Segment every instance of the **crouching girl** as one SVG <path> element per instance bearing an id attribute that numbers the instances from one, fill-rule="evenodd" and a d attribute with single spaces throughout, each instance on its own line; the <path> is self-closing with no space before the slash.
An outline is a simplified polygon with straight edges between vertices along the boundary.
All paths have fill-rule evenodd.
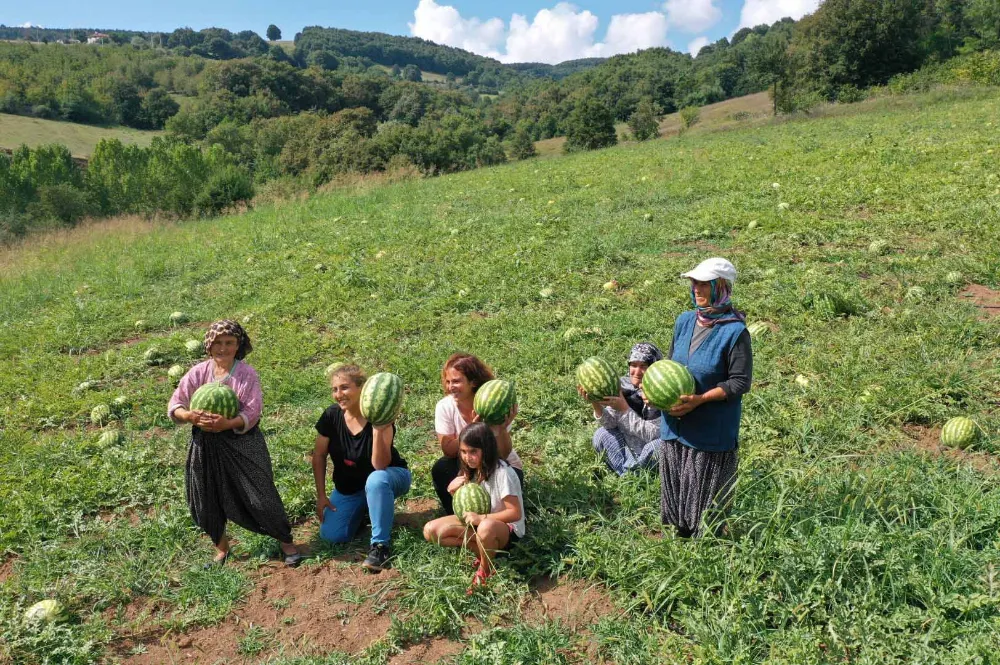
<path id="1" fill-rule="evenodd" d="M 449 493 L 453 494 L 466 482 L 478 482 L 490 495 L 491 511 L 484 515 L 467 512 L 462 516 L 465 523 L 457 516 L 451 515 L 436 519 L 425 525 L 424 536 L 428 541 L 447 547 L 467 547 L 476 554 L 476 570 L 469 593 L 477 586 L 483 585 L 494 570 L 492 558 L 498 550 L 506 550 L 525 534 L 525 517 L 521 486 L 517 475 L 507 461 L 499 459 L 496 437 L 490 426 L 478 421 L 467 426 L 459 433 L 459 474 L 448 486 Z"/>

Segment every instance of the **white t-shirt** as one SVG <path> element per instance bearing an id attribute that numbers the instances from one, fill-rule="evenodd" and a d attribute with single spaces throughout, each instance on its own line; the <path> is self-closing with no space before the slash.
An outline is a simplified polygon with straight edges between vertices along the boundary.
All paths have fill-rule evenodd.
<path id="1" fill-rule="evenodd" d="M 491 499 L 491 513 L 496 513 L 506 509 L 502 499 L 508 496 L 516 496 L 520 510 L 521 516 L 517 522 L 513 523 L 514 531 L 518 537 L 523 537 L 525 533 L 525 512 L 520 482 L 512 467 L 501 462 L 491 478 L 481 483 L 482 488 L 486 489 Z"/>
<path id="2" fill-rule="evenodd" d="M 453 396 L 449 395 L 437 402 L 435 413 L 435 430 L 438 435 L 451 436 L 457 436 L 468 424 L 462 415 Z M 523 470 L 523 463 L 513 447 L 506 460 L 512 467 Z"/>

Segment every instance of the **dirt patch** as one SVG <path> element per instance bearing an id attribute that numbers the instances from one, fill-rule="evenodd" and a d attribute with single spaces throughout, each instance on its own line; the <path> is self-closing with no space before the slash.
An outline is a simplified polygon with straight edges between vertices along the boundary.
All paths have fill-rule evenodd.
<path id="1" fill-rule="evenodd" d="M 437 638 L 413 645 L 395 656 L 389 661 L 389 665 L 419 665 L 440 663 L 460 653 L 465 647 L 463 643 L 443 638 Z"/>
<path id="2" fill-rule="evenodd" d="M 220 624 L 179 633 L 168 632 L 154 637 L 138 634 L 126 636 L 115 648 L 123 662 L 135 665 L 158 665 L 162 663 L 210 663 L 239 661 L 258 662 L 280 649 L 285 656 L 318 655 L 334 650 L 357 653 L 384 636 L 388 632 L 397 571 L 389 570 L 377 575 L 368 574 L 357 566 L 332 561 L 322 566 L 308 566 L 292 569 L 277 565 L 263 568 L 249 597 Z M 141 648 L 146 652 L 141 654 L 133 654 Z"/>
<path id="3" fill-rule="evenodd" d="M 971 284 L 958 294 L 959 297 L 979 308 L 981 312 L 980 318 L 984 320 L 1000 317 L 1000 291 L 994 290 L 982 285 L 976 284 Z"/>
<path id="4" fill-rule="evenodd" d="M 910 440 L 903 445 L 903 449 L 911 449 L 935 457 L 945 457 L 958 464 L 964 464 L 971 465 L 979 471 L 990 474 L 1000 474 L 1000 462 L 995 455 L 983 451 L 965 450 L 942 446 L 940 442 L 940 428 L 931 428 L 915 425 L 904 425 L 903 429 Z"/>
<path id="5" fill-rule="evenodd" d="M 396 524 L 403 526 L 422 532 L 424 525 L 439 516 L 440 505 L 437 499 L 425 498 L 408 500 L 402 510 L 396 512 L 394 520 Z"/>
<path id="6" fill-rule="evenodd" d="M 8 580 L 13 574 L 14 565 L 16 561 L 16 557 L 12 557 L 4 560 L 0 565 L 0 584 L 2 584 Z"/>
<path id="7" fill-rule="evenodd" d="M 581 632 L 605 616 L 614 612 L 616 606 L 606 591 L 594 584 L 581 581 L 570 581 L 547 578 L 543 578 L 536 582 L 528 601 L 522 608 L 525 619 L 531 622 L 558 620 L 573 632 Z"/>

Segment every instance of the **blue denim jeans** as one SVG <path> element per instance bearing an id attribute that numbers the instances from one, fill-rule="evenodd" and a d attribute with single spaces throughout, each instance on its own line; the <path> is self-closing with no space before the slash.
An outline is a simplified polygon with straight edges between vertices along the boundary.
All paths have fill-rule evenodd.
<path id="1" fill-rule="evenodd" d="M 371 543 L 389 544 L 394 517 L 394 500 L 407 493 L 411 485 L 412 477 L 410 470 L 402 467 L 388 467 L 387 469 L 371 473 L 367 479 L 364 492 L 344 495 L 334 490 L 329 499 L 335 510 L 325 509 L 319 537 L 327 541 L 335 543 L 345 543 L 352 539 L 359 529 L 365 513 L 370 513 L 372 528 Z"/>

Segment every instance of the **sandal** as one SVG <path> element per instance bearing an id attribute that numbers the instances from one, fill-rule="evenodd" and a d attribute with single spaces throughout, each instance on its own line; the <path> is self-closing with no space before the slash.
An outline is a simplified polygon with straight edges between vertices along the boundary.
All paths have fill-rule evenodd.
<path id="1" fill-rule="evenodd" d="M 484 572 L 480 567 L 475 573 L 471 584 L 467 590 L 465 595 L 470 596 L 474 594 L 477 587 L 484 587 L 488 584 L 487 580 L 492 575 Z"/>
<path id="2" fill-rule="evenodd" d="M 297 567 L 302 561 L 304 557 L 300 552 L 296 552 L 291 554 L 286 554 L 284 561 L 285 565 L 289 567 Z"/>
<path id="3" fill-rule="evenodd" d="M 231 551 L 227 551 L 221 558 L 214 558 L 210 561 L 205 563 L 203 566 L 203 570 L 210 570 L 219 567 L 223 567 L 227 562 L 230 555 Z"/>

